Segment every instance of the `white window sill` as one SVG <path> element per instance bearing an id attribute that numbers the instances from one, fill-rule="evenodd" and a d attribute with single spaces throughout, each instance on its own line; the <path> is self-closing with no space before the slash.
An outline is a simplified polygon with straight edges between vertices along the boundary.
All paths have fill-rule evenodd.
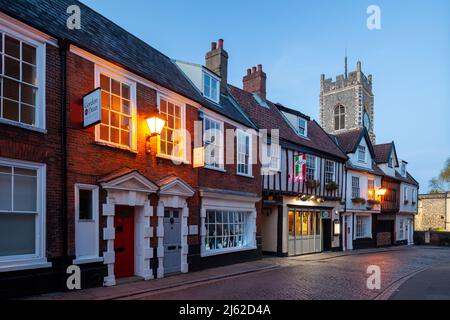
<path id="1" fill-rule="evenodd" d="M 10 125 L 13 126 L 28 130 L 33 131 L 40 133 L 47 134 L 47 130 L 43 128 L 36 127 L 29 125 L 24 124 L 17 122 L 5 119 L 0 119 L 0 124 Z"/>
<path id="2" fill-rule="evenodd" d="M 48 268 L 52 267 L 52 263 L 49 262 L 45 259 L 29 259 L 31 260 L 13 261 L 8 261 L 0 262 L 0 272 L 8 272 L 26 270 L 39 269 Z"/>
<path id="3" fill-rule="evenodd" d="M 103 146 L 118 149 L 123 151 L 127 151 L 136 154 L 138 153 L 137 150 L 134 150 L 130 148 L 124 146 L 118 145 L 111 143 L 110 143 L 103 141 L 95 141 L 96 144 L 100 146 Z"/>
<path id="4" fill-rule="evenodd" d="M 228 172 L 223 168 L 218 168 L 210 166 L 205 165 L 204 168 L 205 169 L 216 171 L 224 173 Z"/>
<path id="5" fill-rule="evenodd" d="M 93 263 L 97 263 L 105 261 L 103 257 L 87 257 L 85 258 L 81 258 L 73 260 L 73 264 L 76 265 L 88 264 Z"/>
<path id="6" fill-rule="evenodd" d="M 257 249 L 257 247 L 255 246 L 245 246 L 247 247 L 235 248 L 220 249 L 212 251 L 207 251 L 204 249 L 202 249 L 201 257 L 207 257 L 220 255 L 224 254 L 240 252 L 244 251 L 248 251 Z"/>
<path id="7" fill-rule="evenodd" d="M 188 161 L 182 158 L 178 158 L 163 154 L 158 153 L 156 156 L 158 158 L 169 160 L 182 163 L 183 164 L 191 164 Z"/>
<path id="8" fill-rule="evenodd" d="M 252 178 L 253 180 L 254 176 L 250 174 L 246 174 L 240 173 L 238 171 L 237 175 L 240 176 L 248 178 Z"/>

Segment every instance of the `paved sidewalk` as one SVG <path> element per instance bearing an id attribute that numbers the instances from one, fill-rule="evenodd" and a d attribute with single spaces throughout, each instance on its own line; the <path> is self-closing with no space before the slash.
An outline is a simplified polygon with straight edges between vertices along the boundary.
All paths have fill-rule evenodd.
<path id="1" fill-rule="evenodd" d="M 369 254 L 379 252 L 386 252 L 411 249 L 411 247 L 389 247 L 391 248 L 359 250 L 344 252 L 330 252 L 285 258 L 273 257 L 266 257 L 261 260 L 257 261 L 238 264 L 171 276 L 161 279 L 156 279 L 145 281 L 138 278 L 128 279 L 113 287 L 102 287 L 69 292 L 64 292 L 41 295 L 27 298 L 34 300 L 100 300 L 121 299 L 136 295 L 161 291 L 178 287 L 185 286 L 247 274 L 298 265 L 300 263 L 314 262 L 333 259 L 348 256 Z"/>

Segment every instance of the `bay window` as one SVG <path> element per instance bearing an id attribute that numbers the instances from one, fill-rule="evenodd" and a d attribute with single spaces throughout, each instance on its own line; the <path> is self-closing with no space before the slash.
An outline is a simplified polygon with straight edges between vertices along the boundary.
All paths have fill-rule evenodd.
<path id="1" fill-rule="evenodd" d="M 363 238 L 372 238 L 371 233 L 372 223 L 371 216 L 369 215 L 356 215 L 356 228 L 355 237 L 356 239 Z"/>
<path id="2" fill-rule="evenodd" d="M 45 165 L 33 164 L 27 162 L 11 161 L 7 159 L 0 159 L 0 264 L 0 268 L 8 261 L 18 260 L 31 262 L 34 260 L 43 258 L 45 253 L 44 247 L 45 239 Z"/>
<path id="3" fill-rule="evenodd" d="M 16 33 L 13 35 L 4 27 L 0 25 L 0 120 L 13 124 L 23 125 L 27 127 L 45 129 L 45 89 L 43 85 L 45 77 L 45 45 L 36 41 Z"/>
<path id="4" fill-rule="evenodd" d="M 224 169 L 223 150 L 224 146 L 223 141 L 223 123 L 215 120 L 209 117 L 205 117 L 204 120 L 204 135 L 203 133 L 205 148 L 205 166 L 210 168 L 217 169 Z"/>
<path id="5" fill-rule="evenodd" d="M 248 247 L 251 245 L 251 236 L 247 230 L 249 221 L 251 216 L 251 212 L 240 211 L 214 210 L 207 210 L 205 223 L 206 231 L 205 242 L 204 244 L 206 253 L 223 250 L 230 250 Z"/>
<path id="6" fill-rule="evenodd" d="M 237 132 L 237 173 L 242 175 L 251 176 L 252 174 L 252 156 L 251 145 L 252 143 L 250 134 L 239 130 Z"/>
<path id="7" fill-rule="evenodd" d="M 179 104 L 166 98 L 160 97 L 159 100 L 159 108 L 160 116 L 165 122 L 164 127 L 159 137 L 158 152 L 159 156 L 177 159 L 183 159 L 185 155 L 183 146 L 184 142 L 182 131 L 184 130 L 184 108 Z"/>

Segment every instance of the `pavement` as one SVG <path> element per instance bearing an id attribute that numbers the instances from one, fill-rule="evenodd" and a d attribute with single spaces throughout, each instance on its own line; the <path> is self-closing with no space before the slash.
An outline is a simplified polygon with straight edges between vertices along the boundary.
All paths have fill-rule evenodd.
<path id="1" fill-rule="evenodd" d="M 114 299 L 127 300 L 296 300 L 320 300 L 324 299 L 339 300 L 369 300 L 376 299 L 385 300 L 398 293 L 417 275 L 426 270 L 431 271 L 441 265 L 450 265 L 450 249 L 434 247 L 394 247 L 383 249 L 372 249 L 343 252 L 324 253 L 287 258 L 267 257 L 262 260 L 206 270 L 146 281 L 132 279 L 113 287 L 96 288 L 77 291 L 43 295 L 29 298 L 40 300 L 110 300 Z M 372 290 L 367 288 L 367 268 L 374 265 L 379 267 L 381 274 L 381 288 Z M 443 296 L 449 293 L 450 285 L 436 290 L 435 296 Z M 420 292 L 423 283 L 409 284 Z M 443 269 L 437 269 L 433 274 L 438 274 Z M 450 279 L 450 271 L 444 275 Z M 437 276 L 428 276 L 433 279 Z"/>

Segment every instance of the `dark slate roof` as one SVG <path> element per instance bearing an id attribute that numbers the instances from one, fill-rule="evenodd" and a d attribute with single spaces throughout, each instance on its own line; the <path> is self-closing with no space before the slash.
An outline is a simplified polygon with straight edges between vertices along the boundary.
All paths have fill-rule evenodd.
<path id="1" fill-rule="evenodd" d="M 351 169 L 352 170 L 366 172 L 370 172 L 378 176 L 385 176 L 385 174 L 374 162 L 372 165 L 372 169 L 363 168 L 356 166 L 352 165 L 349 161 L 347 164 L 347 168 Z"/>
<path id="2" fill-rule="evenodd" d="M 292 128 L 285 119 L 275 104 L 267 100 L 265 101 L 268 107 L 264 107 L 255 99 L 253 94 L 236 87 L 229 85 L 229 90 L 232 96 L 237 100 L 239 104 L 257 126 L 261 129 L 279 129 L 280 138 L 294 144 L 315 150 L 321 153 L 326 154 L 345 160 L 348 158 L 331 138 L 325 132 L 316 122 L 312 120 L 308 121 L 308 139 L 300 137 Z"/>
<path id="3" fill-rule="evenodd" d="M 391 151 L 393 147 L 393 143 L 388 143 L 386 144 L 382 144 L 376 145 L 374 146 L 375 156 L 375 160 L 377 164 L 386 163 L 390 162 L 389 161 L 389 157 L 391 153 Z"/>
<path id="4" fill-rule="evenodd" d="M 408 171 L 406 177 L 404 177 L 399 173 L 396 170 L 395 175 L 396 175 L 395 178 L 400 181 L 403 182 L 411 184 L 417 186 L 419 186 L 419 184 L 412 176 Z"/>
<path id="5" fill-rule="evenodd" d="M 311 120 L 310 117 L 297 110 L 292 109 L 285 106 L 280 103 L 275 103 L 276 107 L 281 111 L 282 111 L 296 115 L 305 119 L 306 120 L 310 121 Z"/>
<path id="6" fill-rule="evenodd" d="M 186 78 L 171 59 L 149 45 L 77 0 L 0 0 L 0 10 L 6 14 L 58 39 L 66 39 L 77 46 L 136 74 L 190 99 L 202 105 L 249 127 L 253 127 L 252 123 L 233 106 L 226 103 L 222 108 L 204 98 Z M 66 10 L 71 5 L 78 5 L 81 9 L 82 25 L 80 30 L 69 30 L 66 25 L 68 16 Z"/>
<path id="7" fill-rule="evenodd" d="M 346 153 L 355 153 L 361 141 L 361 139 L 365 137 L 369 149 L 370 155 L 371 153 L 372 158 L 375 158 L 375 152 L 372 145 L 368 132 L 365 128 L 360 128 L 356 129 L 350 130 L 349 131 L 333 135 L 337 143 L 342 150 Z"/>

